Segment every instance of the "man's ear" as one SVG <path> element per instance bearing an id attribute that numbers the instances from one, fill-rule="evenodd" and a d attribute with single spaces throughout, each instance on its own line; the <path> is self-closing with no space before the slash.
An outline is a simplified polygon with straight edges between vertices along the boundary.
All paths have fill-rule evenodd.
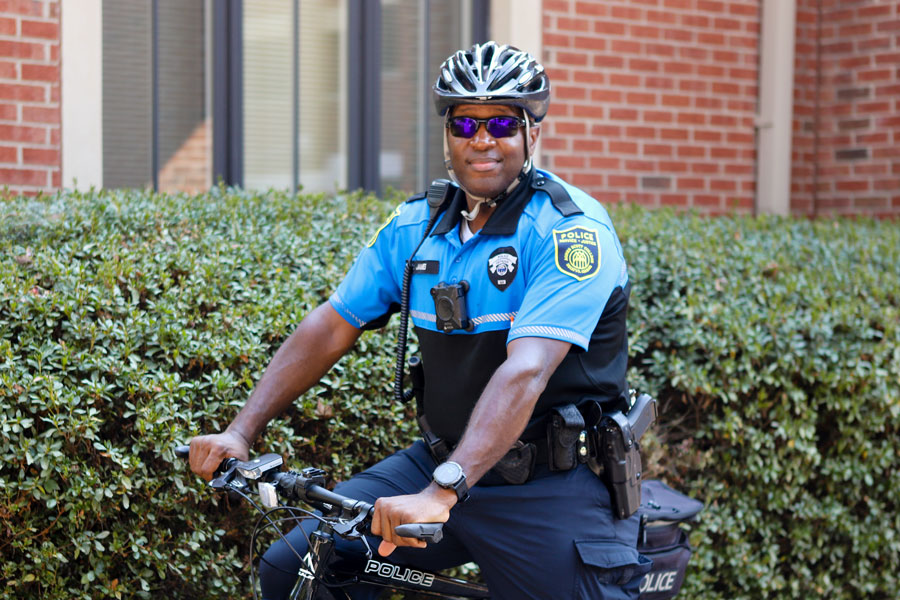
<path id="1" fill-rule="evenodd" d="M 537 142 L 539 138 L 541 127 L 539 123 L 535 123 L 529 127 L 529 156 L 534 156 L 536 148 Z"/>

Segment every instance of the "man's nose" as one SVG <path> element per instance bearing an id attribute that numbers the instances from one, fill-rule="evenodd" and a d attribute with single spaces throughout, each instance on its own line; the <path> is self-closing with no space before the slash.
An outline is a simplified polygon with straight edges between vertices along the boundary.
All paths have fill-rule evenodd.
<path id="1" fill-rule="evenodd" d="M 478 123 L 478 128 L 471 140 L 472 143 L 479 144 L 489 144 L 496 143 L 496 139 L 487 130 L 487 123 Z"/>

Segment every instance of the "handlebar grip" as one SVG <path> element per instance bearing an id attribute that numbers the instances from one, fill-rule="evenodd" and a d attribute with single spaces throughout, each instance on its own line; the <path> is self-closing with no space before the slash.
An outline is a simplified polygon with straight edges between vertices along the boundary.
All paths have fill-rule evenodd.
<path id="1" fill-rule="evenodd" d="M 441 541 L 443 537 L 442 527 L 444 523 L 410 523 L 395 527 L 395 531 L 399 536 L 419 539 L 431 543 L 437 543 Z"/>
<path id="2" fill-rule="evenodd" d="M 187 460 L 189 459 L 190 445 L 179 445 L 174 448 L 175 457 Z M 225 458 L 218 467 L 215 472 L 216 475 L 228 470 L 238 459 L 233 458 Z"/>

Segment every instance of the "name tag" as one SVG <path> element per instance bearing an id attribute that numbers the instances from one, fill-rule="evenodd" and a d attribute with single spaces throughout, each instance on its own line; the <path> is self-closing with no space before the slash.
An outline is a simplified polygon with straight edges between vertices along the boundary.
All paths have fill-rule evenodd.
<path id="1" fill-rule="evenodd" d="M 433 260 L 414 260 L 412 263 L 412 275 L 421 274 L 438 274 L 439 270 L 439 261 Z"/>

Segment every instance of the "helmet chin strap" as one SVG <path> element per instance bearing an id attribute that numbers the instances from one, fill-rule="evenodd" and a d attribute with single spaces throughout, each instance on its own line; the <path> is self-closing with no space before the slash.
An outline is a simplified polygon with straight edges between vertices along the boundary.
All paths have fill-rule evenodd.
<path id="1" fill-rule="evenodd" d="M 473 194 L 462 185 L 455 174 L 450 157 L 448 141 L 449 129 L 445 127 L 445 133 L 443 137 L 444 165 L 450 177 L 456 185 L 466 193 L 467 197 L 474 199 L 476 203 L 474 210 L 470 211 L 464 210 L 460 211 L 463 218 L 470 222 L 477 218 L 481 207 L 485 205 L 492 209 L 499 202 L 507 197 L 529 173 L 532 167 L 532 157 L 529 152 L 528 144 L 530 129 L 530 120 L 524 110 L 523 112 L 525 123 L 525 151 L 526 159 L 520 172 L 507 188 L 495 197 L 490 198 Z M 447 115 L 448 119 L 452 111 L 448 111 Z"/>

